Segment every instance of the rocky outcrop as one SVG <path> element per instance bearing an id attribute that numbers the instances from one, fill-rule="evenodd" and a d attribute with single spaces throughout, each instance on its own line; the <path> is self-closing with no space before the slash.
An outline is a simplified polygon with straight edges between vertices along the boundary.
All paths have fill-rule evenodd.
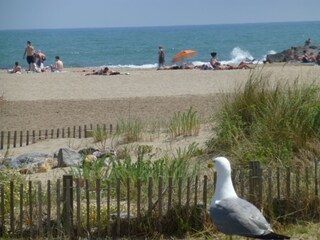
<path id="1" fill-rule="evenodd" d="M 25 174 L 29 174 L 42 172 L 46 172 L 57 166 L 57 160 L 53 158 L 53 155 L 45 153 L 35 152 L 31 153 L 27 153 L 17 156 L 19 157 L 14 158 L 9 161 L 7 161 L 8 164 L 11 168 L 18 169 L 20 173 Z"/>
<path id="2" fill-rule="evenodd" d="M 291 49 L 282 50 L 284 51 L 274 54 L 270 54 L 266 56 L 266 61 L 270 63 L 273 63 L 286 62 L 290 60 L 290 56 L 292 49 L 290 48 Z M 303 55 L 303 51 L 306 50 L 308 54 L 312 53 L 316 56 L 317 56 L 320 50 L 320 46 L 301 46 L 299 47 L 292 47 L 294 50 L 294 60 L 298 61 L 301 56 Z"/>

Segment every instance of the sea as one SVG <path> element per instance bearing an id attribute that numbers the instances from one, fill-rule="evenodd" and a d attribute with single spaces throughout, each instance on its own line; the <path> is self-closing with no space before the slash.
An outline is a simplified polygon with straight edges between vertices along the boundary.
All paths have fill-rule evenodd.
<path id="1" fill-rule="evenodd" d="M 157 67 L 159 45 L 163 46 L 165 53 L 166 65 L 172 65 L 171 59 L 176 53 L 188 49 L 195 50 L 197 54 L 183 63 L 188 64 L 199 65 L 210 62 L 210 52 L 217 52 L 219 61 L 225 64 L 236 64 L 243 60 L 261 63 L 268 54 L 276 53 L 294 46 L 302 46 L 307 38 L 312 38 L 312 45 L 320 45 L 320 21 L 311 22 L 252 23 L 248 24 L 227 24 L 211 25 L 177 26 L 137 27 L 105 28 L 59 29 L 13 30 L 0 30 L 0 69 L 11 68 L 16 60 L 26 69 L 27 64 L 23 57 L 26 41 L 31 41 L 35 49 L 44 53 L 47 57 L 45 65 L 53 65 L 55 56 L 59 55 L 66 67 L 101 67 L 105 66 L 117 68 L 138 68 L 145 69 Z"/>

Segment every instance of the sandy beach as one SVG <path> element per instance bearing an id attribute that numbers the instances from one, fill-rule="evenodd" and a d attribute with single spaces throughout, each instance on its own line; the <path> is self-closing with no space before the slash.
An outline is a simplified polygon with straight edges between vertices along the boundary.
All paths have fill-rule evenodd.
<path id="1" fill-rule="evenodd" d="M 185 111 L 191 107 L 198 112 L 201 121 L 205 122 L 217 108 L 221 94 L 233 91 L 247 80 L 252 72 L 260 71 L 270 74 L 272 81 L 293 81 L 298 78 L 304 81 L 312 82 L 313 81 L 320 82 L 320 66 L 270 64 L 257 66 L 254 70 L 233 70 L 205 71 L 197 69 L 187 70 L 174 70 L 158 71 L 154 69 L 116 69 L 124 74 L 112 76 L 84 76 L 93 69 L 78 68 L 68 69 L 61 73 L 35 73 L 9 74 L 3 69 L 0 73 L 0 95 L 2 99 L 0 107 L 0 131 L 15 130 L 19 131 L 30 130 L 37 130 L 68 127 L 90 124 L 113 124 L 120 120 L 131 118 L 138 118 L 143 121 L 165 121 L 178 111 Z"/>

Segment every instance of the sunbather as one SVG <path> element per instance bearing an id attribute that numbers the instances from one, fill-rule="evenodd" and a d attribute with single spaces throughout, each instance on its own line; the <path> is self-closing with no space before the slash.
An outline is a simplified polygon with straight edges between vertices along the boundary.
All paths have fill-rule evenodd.
<path id="1" fill-rule="evenodd" d="M 108 67 L 104 67 L 104 68 L 97 71 L 93 71 L 95 72 L 85 74 L 86 76 L 91 75 L 118 75 L 121 73 L 117 71 L 109 70 L 109 68 Z"/>

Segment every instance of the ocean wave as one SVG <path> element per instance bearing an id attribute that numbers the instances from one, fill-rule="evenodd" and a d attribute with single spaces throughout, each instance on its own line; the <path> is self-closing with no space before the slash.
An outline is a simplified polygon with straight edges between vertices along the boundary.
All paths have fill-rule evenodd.
<path id="1" fill-rule="evenodd" d="M 110 65 L 107 67 L 114 68 L 125 68 L 140 69 L 148 69 L 157 68 L 158 65 L 155 63 L 153 64 L 148 64 L 136 65 L 132 64 L 124 65 L 119 64 L 117 65 Z"/>

